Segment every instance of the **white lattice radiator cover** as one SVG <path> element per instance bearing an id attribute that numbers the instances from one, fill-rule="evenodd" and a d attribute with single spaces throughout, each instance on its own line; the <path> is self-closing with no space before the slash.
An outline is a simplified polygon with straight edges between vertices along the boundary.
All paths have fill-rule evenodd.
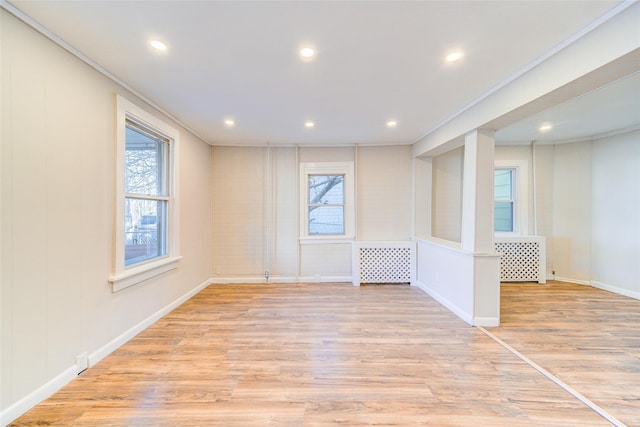
<path id="1" fill-rule="evenodd" d="M 395 284 L 404 283 L 411 284 L 415 279 L 415 242 L 354 242 L 352 246 L 352 270 L 353 284 L 357 286 L 363 283 L 368 284 Z"/>
<path id="2" fill-rule="evenodd" d="M 514 281 L 536 281 L 540 283 L 546 283 L 546 261 L 545 238 L 540 236 L 515 236 L 513 237 L 503 237 L 495 239 L 495 248 L 496 252 L 502 253 L 500 273 L 501 273 L 501 281 L 505 282 Z"/>

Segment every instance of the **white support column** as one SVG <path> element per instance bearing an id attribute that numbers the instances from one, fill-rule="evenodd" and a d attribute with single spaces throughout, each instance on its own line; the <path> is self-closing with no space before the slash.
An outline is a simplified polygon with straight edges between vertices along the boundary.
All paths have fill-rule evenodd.
<path id="1" fill-rule="evenodd" d="M 494 253 L 494 238 L 493 221 L 494 213 L 493 208 L 494 174 L 494 146 L 493 131 L 475 130 L 465 136 L 462 213 L 461 245 L 464 250 L 475 253 L 481 252 L 488 253 Z"/>
<path id="2" fill-rule="evenodd" d="M 499 325 L 500 307 L 500 256 L 495 253 L 494 238 L 494 145 L 493 132 L 489 131 L 475 130 L 465 135 L 465 148 L 464 161 L 461 244 L 463 250 L 468 252 L 473 260 L 473 324 L 480 326 L 495 326 Z"/>

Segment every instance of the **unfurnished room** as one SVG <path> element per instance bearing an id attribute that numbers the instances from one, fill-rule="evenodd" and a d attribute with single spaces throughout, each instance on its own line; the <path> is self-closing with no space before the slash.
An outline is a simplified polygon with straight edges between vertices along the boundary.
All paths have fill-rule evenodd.
<path id="1" fill-rule="evenodd" d="M 640 426 L 640 2 L 636 0 L 356 1 L 0 0 L 0 425 L 115 426 Z"/>

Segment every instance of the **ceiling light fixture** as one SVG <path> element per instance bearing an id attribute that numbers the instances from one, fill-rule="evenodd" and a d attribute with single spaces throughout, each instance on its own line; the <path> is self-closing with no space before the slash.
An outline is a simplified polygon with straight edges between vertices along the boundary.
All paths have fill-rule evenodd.
<path id="1" fill-rule="evenodd" d="M 150 40 L 150 45 L 155 49 L 161 51 L 166 51 L 167 49 L 167 45 L 162 42 L 158 40 L 152 40 L 151 42 Z"/>
<path id="2" fill-rule="evenodd" d="M 315 54 L 315 50 L 313 48 L 309 47 L 305 47 L 300 50 L 300 54 L 304 59 L 308 59 L 312 58 Z"/>
<path id="3" fill-rule="evenodd" d="M 538 129 L 541 132 L 546 132 L 552 129 L 552 127 L 553 127 L 551 123 L 545 122 L 540 125 Z"/>
<path id="4" fill-rule="evenodd" d="M 395 128 L 397 125 L 397 121 L 395 120 L 389 120 L 388 122 L 387 120 L 386 126 L 390 128 Z"/>
<path id="5" fill-rule="evenodd" d="M 225 126 L 229 127 L 233 127 L 235 124 L 234 120 L 232 119 L 225 119 L 224 122 Z"/>
<path id="6" fill-rule="evenodd" d="M 304 126 L 307 128 L 313 128 L 315 125 L 316 124 L 312 121 L 305 121 Z"/>
<path id="7" fill-rule="evenodd" d="M 448 62 L 455 62 L 462 58 L 463 54 L 463 53 L 459 51 L 455 51 L 447 55 L 446 60 Z"/>

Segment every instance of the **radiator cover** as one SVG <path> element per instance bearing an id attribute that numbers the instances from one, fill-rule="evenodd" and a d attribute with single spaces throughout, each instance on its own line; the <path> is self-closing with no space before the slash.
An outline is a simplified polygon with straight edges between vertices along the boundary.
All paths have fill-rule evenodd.
<path id="1" fill-rule="evenodd" d="M 500 270 L 501 281 L 505 282 L 528 281 L 536 281 L 539 283 L 546 283 L 546 253 L 545 238 L 540 236 L 515 236 L 511 237 L 495 237 L 495 250 L 502 254 Z"/>
<path id="2" fill-rule="evenodd" d="M 355 286 L 362 284 L 412 284 L 415 280 L 415 242 L 354 242 L 352 246 L 352 281 Z"/>

